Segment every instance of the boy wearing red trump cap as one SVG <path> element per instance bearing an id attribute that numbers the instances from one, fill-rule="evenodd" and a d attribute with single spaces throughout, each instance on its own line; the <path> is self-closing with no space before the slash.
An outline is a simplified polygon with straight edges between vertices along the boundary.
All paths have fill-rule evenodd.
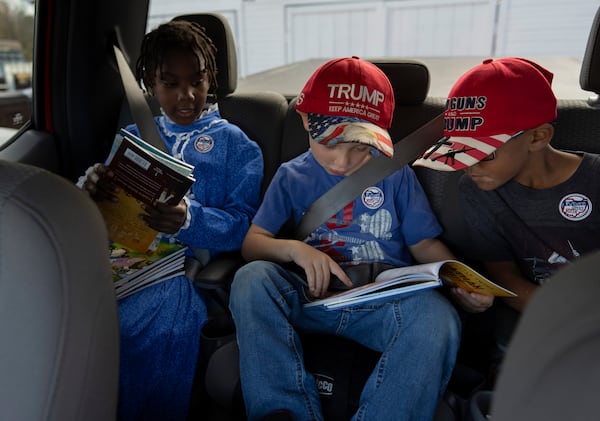
<path id="1" fill-rule="evenodd" d="M 387 77 L 377 66 L 356 57 L 329 60 L 314 72 L 298 97 L 296 107 L 310 138 L 310 150 L 280 167 L 273 179 L 242 246 L 242 254 L 250 262 L 238 271 L 232 284 L 230 306 L 237 327 L 242 391 L 249 420 L 260 420 L 275 412 L 282 419 L 323 420 L 316 380 L 305 369 L 298 332 L 330 333 L 352 339 L 383 354 L 362 393 L 356 418 L 377 420 L 398 419 L 419 421 L 432 418 L 452 371 L 460 338 L 460 321 L 452 304 L 440 292 L 432 291 L 357 305 L 348 310 L 328 310 L 320 306 L 303 307 L 310 296 L 323 297 L 332 285 L 332 275 L 337 276 L 339 286 L 347 288 L 354 286 L 344 270 L 359 264 L 383 264 L 401 266 L 454 258 L 437 238 L 441 229 L 411 168 L 407 166 L 366 190 L 300 242 L 276 236 L 288 221 L 297 224 L 309 206 L 330 188 L 360 168 L 376 154 L 392 155 L 393 151 L 389 129 L 394 108 L 393 90 Z M 490 306 L 493 298 L 461 291 L 454 294 L 460 304 L 472 311 L 481 311 Z M 296 263 L 300 273 L 288 270 L 288 263 Z"/>
<path id="2" fill-rule="evenodd" d="M 465 73 L 451 89 L 446 105 L 444 137 L 413 164 L 448 171 L 465 169 L 466 174 L 460 181 L 460 196 L 465 219 L 472 238 L 470 254 L 472 258 L 483 261 L 491 279 L 517 293 L 518 297 L 504 298 L 504 303 L 520 313 L 535 291 L 557 270 L 583 254 L 600 248 L 600 160 L 598 155 L 580 152 L 568 152 L 553 148 L 550 143 L 554 133 L 553 122 L 557 115 L 557 102 L 551 87 L 553 74 L 538 64 L 526 59 L 511 57 L 493 60 L 489 59 Z"/>

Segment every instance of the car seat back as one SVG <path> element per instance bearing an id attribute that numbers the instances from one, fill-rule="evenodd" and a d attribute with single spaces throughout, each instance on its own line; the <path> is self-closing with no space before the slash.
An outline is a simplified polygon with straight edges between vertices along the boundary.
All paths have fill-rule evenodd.
<path id="1" fill-rule="evenodd" d="M 600 106 L 594 106 L 585 100 L 579 99 L 558 99 L 558 111 L 557 118 L 555 122 L 555 133 L 550 144 L 556 148 L 574 151 L 584 151 L 594 153 L 600 153 Z"/>
<path id="2" fill-rule="evenodd" d="M 580 72 L 580 85 L 583 90 L 593 92 L 594 96 L 589 99 L 589 105 L 600 106 L 598 95 L 600 92 L 600 8 L 598 8 L 595 15 L 591 26 L 585 51 Z"/>
<path id="3" fill-rule="evenodd" d="M 108 239 L 104 222 L 95 204 L 70 182 L 40 168 L 0 160 L 0 332 L 3 338 L 0 350 L 0 418 L 7 420 L 108 420 L 116 418 L 119 357 L 119 328 L 115 295 L 107 249 Z"/>
<path id="4" fill-rule="evenodd" d="M 598 96 L 600 89 L 600 6 L 595 15 L 590 31 L 580 71 L 580 85 L 583 90 L 589 91 L 593 94 L 588 101 L 578 100 L 558 100 L 558 114 L 555 135 L 551 143 L 557 148 L 600 153 L 600 103 Z"/>
<path id="5" fill-rule="evenodd" d="M 262 191 L 263 194 L 280 163 L 281 145 L 285 115 L 288 110 L 288 103 L 284 96 L 276 92 L 264 91 L 263 92 L 233 93 L 219 100 L 219 106 L 222 117 L 237 125 L 253 140 L 257 142 L 261 149 L 263 155 L 264 171 Z"/>
<path id="6" fill-rule="evenodd" d="M 600 291 L 598 272 L 600 265 L 600 253 L 597 252 L 583 257 L 555 274 L 535 295 L 523 313 L 508 350 L 491 404 L 492 418 L 496 421 L 521 421 L 537 419 L 547 421 L 596 419 L 598 415 L 597 392 L 600 388 L 600 366 L 597 361 L 600 354 L 600 307 L 597 302 Z"/>

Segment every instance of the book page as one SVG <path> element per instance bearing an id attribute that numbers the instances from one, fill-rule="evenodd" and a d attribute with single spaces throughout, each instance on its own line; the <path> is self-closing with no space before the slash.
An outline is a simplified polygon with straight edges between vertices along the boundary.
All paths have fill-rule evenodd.
<path id="1" fill-rule="evenodd" d="M 389 269 L 382 272 L 376 277 L 375 281 L 384 281 L 401 278 L 403 275 L 419 273 L 418 274 L 428 274 L 430 279 L 432 276 L 435 280 L 439 278 L 439 270 L 441 266 L 446 262 L 444 261 L 430 263 L 414 265 Z"/>
<path id="2" fill-rule="evenodd" d="M 461 262 L 455 261 L 449 261 L 444 263 L 440 270 L 440 276 L 444 282 L 451 284 L 453 286 L 457 286 L 470 292 L 474 292 L 487 295 L 502 296 L 508 297 L 512 296 L 516 296 L 516 294 L 494 283 L 468 266 Z"/>
<path id="3" fill-rule="evenodd" d="M 389 269 L 381 273 L 373 282 L 341 292 L 334 294 L 322 299 L 317 299 L 305 305 L 307 307 L 318 305 L 324 305 L 330 308 L 335 308 L 353 303 L 363 302 L 394 295 L 398 295 L 419 290 L 440 286 L 441 282 L 433 270 L 440 265 L 436 263 L 431 264 Z M 426 269 L 421 271 L 418 269 Z"/>
<path id="4" fill-rule="evenodd" d="M 320 304 L 324 305 L 329 309 L 333 309 L 347 306 L 353 304 L 376 300 L 388 297 L 402 295 L 427 289 L 435 288 L 441 286 L 441 282 L 436 279 L 424 279 L 424 277 L 416 275 L 408 275 L 411 279 L 396 284 L 387 282 L 387 286 L 356 295 L 339 294 L 324 300 L 325 302 Z M 318 301 L 309 304 L 320 303 Z M 308 304 L 304 306 L 310 306 Z"/>
<path id="5" fill-rule="evenodd" d="M 476 292 L 482 294 L 500 296 L 516 296 L 512 292 L 494 283 L 464 263 L 454 260 L 445 260 L 436 262 L 389 269 L 382 272 L 377 276 L 374 282 L 342 292 L 304 304 L 305 307 L 320 305 L 332 309 L 369 301 L 386 297 L 399 295 L 440 286 L 444 283 L 462 288 L 470 292 Z"/>
<path id="6" fill-rule="evenodd" d="M 165 165 L 168 166 L 179 173 L 185 176 L 190 176 L 193 172 L 194 166 L 178 159 L 149 144 L 143 140 L 124 129 L 121 129 L 116 135 L 110 152 L 106 162 L 107 166 L 109 164 L 119 147 L 124 137 L 128 141 L 134 143 L 138 146 L 146 151 L 155 158 Z"/>

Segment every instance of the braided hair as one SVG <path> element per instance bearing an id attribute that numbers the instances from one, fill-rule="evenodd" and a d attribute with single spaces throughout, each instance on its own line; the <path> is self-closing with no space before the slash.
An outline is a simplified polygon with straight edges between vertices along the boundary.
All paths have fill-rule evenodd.
<path id="1" fill-rule="evenodd" d="M 144 36 L 139 57 L 136 64 L 136 74 L 138 81 L 142 81 L 149 87 L 153 86 L 156 72 L 160 70 L 167 54 L 174 52 L 188 52 L 194 55 L 200 68 L 200 59 L 204 61 L 207 72 L 210 93 L 215 94 L 217 86 L 216 74 L 217 70 L 215 55 L 217 50 L 211 39 L 207 36 L 204 28 L 197 23 L 183 20 L 174 20 L 162 24 Z"/>

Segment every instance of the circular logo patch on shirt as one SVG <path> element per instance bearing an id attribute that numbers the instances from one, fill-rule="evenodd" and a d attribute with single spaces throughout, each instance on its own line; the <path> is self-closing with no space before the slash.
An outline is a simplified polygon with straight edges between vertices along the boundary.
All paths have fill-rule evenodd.
<path id="1" fill-rule="evenodd" d="M 591 214 L 592 208 L 592 202 L 587 196 L 577 193 L 573 193 L 565 196 L 559 201 L 559 213 L 565 218 L 572 221 L 579 221 L 585 219 Z"/>
<path id="2" fill-rule="evenodd" d="M 363 191 L 362 196 L 362 202 L 367 208 L 372 209 L 376 209 L 381 207 L 384 201 L 384 193 L 380 188 L 371 186 L 373 187 L 368 187 Z"/>
<path id="3" fill-rule="evenodd" d="M 194 145 L 196 150 L 201 153 L 206 153 L 213 149 L 214 143 L 214 141 L 212 137 L 207 135 L 200 135 L 195 141 Z"/>

